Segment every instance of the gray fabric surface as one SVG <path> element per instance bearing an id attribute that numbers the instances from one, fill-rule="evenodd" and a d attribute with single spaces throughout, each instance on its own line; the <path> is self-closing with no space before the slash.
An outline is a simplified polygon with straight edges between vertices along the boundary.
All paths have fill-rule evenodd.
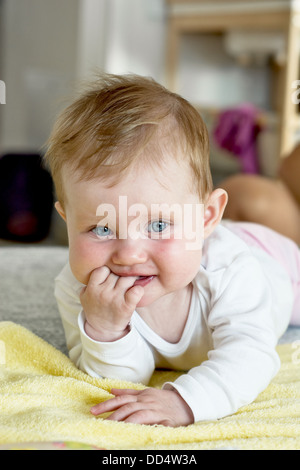
<path id="1" fill-rule="evenodd" d="M 66 262 L 68 257 L 68 249 L 61 247 L 28 247 L 0 247 L 0 321 L 11 321 L 24 326 L 57 348 L 66 353 L 65 336 L 54 296 L 54 279 Z"/>
<path id="2" fill-rule="evenodd" d="M 7 247 L 0 247 L 0 321 L 11 321 L 24 326 L 63 352 L 67 353 L 63 328 L 54 296 L 54 279 L 66 262 L 68 257 L 68 249 L 63 247 L 43 246 L 36 247 L 28 246 Z M 289 328 L 285 335 L 281 338 L 280 343 L 291 343 L 296 340 L 300 340 L 300 328 Z"/>

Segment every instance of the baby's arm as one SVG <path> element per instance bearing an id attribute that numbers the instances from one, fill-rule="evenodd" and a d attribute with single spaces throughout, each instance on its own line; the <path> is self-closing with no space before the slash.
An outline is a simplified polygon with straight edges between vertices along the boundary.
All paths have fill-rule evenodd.
<path id="1" fill-rule="evenodd" d="M 248 256 L 241 256 L 223 271 L 222 277 L 214 278 L 211 287 L 210 309 L 206 322 L 212 336 L 212 346 L 207 356 L 207 360 L 200 365 L 191 369 L 187 374 L 182 375 L 172 383 L 164 384 L 165 389 L 176 390 L 189 405 L 194 413 L 195 421 L 219 419 L 234 413 L 243 406 L 250 404 L 270 383 L 280 368 L 280 362 L 276 349 L 277 341 L 274 297 L 270 285 L 256 260 Z M 287 300 L 286 307 L 287 311 L 291 308 Z"/>
<path id="2" fill-rule="evenodd" d="M 120 338 L 112 341 L 100 341 L 89 336 L 86 330 L 87 321 L 79 299 L 80 292 L 82 291 L 83 285 L 78 283 L 71 272 L 68 264 L 57 278 L 55 285 L 55 295 L 60 313 L 65 332 L 67 345 L 69 352 L 70 359 L 74 362 L 76 366 L 93 377 L 108 377 L 131 382 L 135 382 L 148 383 L 155 367 L 152 350 L 133 325 L 126 327 L 126 333 Z M 127 325 L 131 317 L 132 313 L 124 319 L 124 325 Z M 89 312 L 93 314 L 89 317 L 93 322 L 93 316 L 94 312 Z M 95 312 L 95 317 L 97 321 L 97 312 Z"/>
<path id="3" fill-rule="evenodd" d="M 122 311 L 118 316 L 118 307 L 114 313 L 117 321 L 121 320 L 121 338 L 108 342 L 98 341 L 89 337 L 85 312 L 80 312 L 82 307 L 78 297 L 80 286 L 73 287 L 74 279 L 67 268 L 66 274 L 56 281 L 55 293 L 65 330 L 70 356 L 77 366 L 92 376 L 114 377 L 128 381 L 147 383 L 153 373 L 155 366 L 151 350 L 134 327 L 126 328 L 132 314 L 129 308 L 123 318 Z M 114 411 L 108 419 L 113 420 L 123 420 L 127 422 L 154 424 L 164 424 L 168 426 L 176 426 L 189 424 L 194 421 L 193 415 L 190 408 L 176 391 L 164 391 L 150 388 L 141 391 L 112 389 L 115 398 L 96 405 L 92 410 L 93 415 Z M 92 335 L 99 334 L 99 328 L 100 324 L 97 295 L 98 291 L 97 283 L 102 280 L 100 271 L 94 275 L 92 280 L 96 285 L 92 289 L 91 298 L 87 297 L 87 288 L 81 294 L 84 306 L 90 313 L 89 318 L 96 331 Z M 109 308 L 102 313 L 109 316 Z M 128 279 L 128 284 L 132 286 L 132 279 Z M 113 328 L 114 324 L 109 324 L 109 328 Z M 119 287 L 126 288 L 125 283 Z M 106 302 L 109 304 L 109 295 Z M 119 325 L 115 330 L 120 330 Z M 104 306 L 100 305 L 100 311 Z M 109 275 L 107 270 L 106 279 Z"/>
<path id="4" fill-rule="evenodd" d="M 82 289 L 80 297 L 84 309 L 80 314 L 81 306 L 78 297 L 67 283 L 56 282 L 56 296 L 65 329 L 71 359 L 83 370 L 93 376 L 113 377 L 127 381 L 147 383 L 152 375 L 155 365 L 151 350 L 133 326 L 129 328 L 128 323 L 143 291 L 140 286 L 131 287 L 136 278 L 126 278 L 120 279 L 110 273 L 109 268 L 102 268 L 94 272 L 87 287 Z M 175 390 L 166 391 L 148 388 L 141 391 L 136 390 L 112 389 L 115 398 L 96 405 L 92 410 L 93 415 L 98 415 L 108 412 L 114 411 L 107 419 L 146 424 L 163 424 L 167 426 L 187 425 L 193 422 L 194 418 L 190 408 L 187 404 Z"/>

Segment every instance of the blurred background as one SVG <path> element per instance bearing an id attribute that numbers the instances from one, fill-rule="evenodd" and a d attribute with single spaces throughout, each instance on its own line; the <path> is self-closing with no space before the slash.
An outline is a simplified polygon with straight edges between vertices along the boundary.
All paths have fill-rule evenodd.
<path id="1" fill-rule="evenodd" d="M 134 73 L 150 76 L 190 100 L 203 116 L 211 134 L 211 162 L 214 181 L 216 185 L 228 176 L 240 172 L 257 173 L 274 178 L 281 158 L 299 141 L 299 106 L 292 95 L 297 98 L 297 83 L 299 72 L 299 16 L 292 6 L 296 3 L 288 0 L 236 1 L 216 0 L 212 1 L 196 0 L 0 0 L 0 80 L 4 82 L 0 107 L 0 244 L 33 243 L 64 245 L 67 241 L 64 224 L 53 210 L 52 182 L 48 174 L 41 167 L 42 148 L 49 135 L 56 115 L 66 105 L 79 81 L 89 79 L 98 70 L 113 73 Z"/>

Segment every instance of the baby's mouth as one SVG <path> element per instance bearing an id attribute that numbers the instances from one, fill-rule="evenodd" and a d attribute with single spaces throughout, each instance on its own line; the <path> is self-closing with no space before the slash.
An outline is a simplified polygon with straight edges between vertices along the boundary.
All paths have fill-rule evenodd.
<path id="1" fill-rule="evenodd" d="M 134 286 L 138 285 L 142 285 L 140 286 L 144 287 L 152 281 L 155 277 L 156 276 L 152 275 L 150 276 L 139 276 L 134 283 Z"/>

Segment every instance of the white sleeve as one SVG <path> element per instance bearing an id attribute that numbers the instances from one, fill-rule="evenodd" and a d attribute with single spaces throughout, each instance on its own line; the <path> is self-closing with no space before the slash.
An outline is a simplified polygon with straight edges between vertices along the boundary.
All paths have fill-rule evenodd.
<path id="1" fill-rule="evenodd" d="M 130 332 L 124 337 L 117 341 L 111 342 L 100 342 L 92 340 L 86 333 L 84 327 L 85 320 L 79 298 L 79 294 L 73 286 L 57 277 L 55 285 L 55 295 L 65 331 L 66 340 L 70 358 L 75 364 L 79 368 L 90 375 L 96 377 L 103 377 L 116 378 L 122 380 L 147 384 L 155 368 L 154 358 L 150 347 L 138 332 L 134 326 L 131 326 Z"/>
<path id="2" fill-rule="evenodd" d="M 121 339 L 111 342 L 101 342 L 91 339 L 86 333 L 84 327 L 85 320 L 83 311 L 80 313 L 78 324 L 79 324 L 80 336 L 82 347 L 82 352 L 79 361 L 78 366 L 90 375 L 106 377 L 133 382 L 139 382 L 145 384 L 149 382 L 155 368 L 154 358 L 148 345 L 138 332 L 136 328 L 132 325 L 129 333 Z"/>
<path id="3" fill-rule="evenodd" d="M 207 323 L 212 335 L 213 347 L 208 354 L 209 359 L 180 377 L 173 383 L 164 384 L 164 388 L 175 388 L 192 409 L 195 421 L 214 420 L 233 414 L 241 407 L 252 402 L 269 384 L 280 368 L 280 361 L 276 351 L 277 338 L 272 316 L 272 296 L 270 287 L 256 260 L 246 257 L 240 258 L 224 271 L 218 284 L 212 291 L 211 306 L 207 319 Z"/>

